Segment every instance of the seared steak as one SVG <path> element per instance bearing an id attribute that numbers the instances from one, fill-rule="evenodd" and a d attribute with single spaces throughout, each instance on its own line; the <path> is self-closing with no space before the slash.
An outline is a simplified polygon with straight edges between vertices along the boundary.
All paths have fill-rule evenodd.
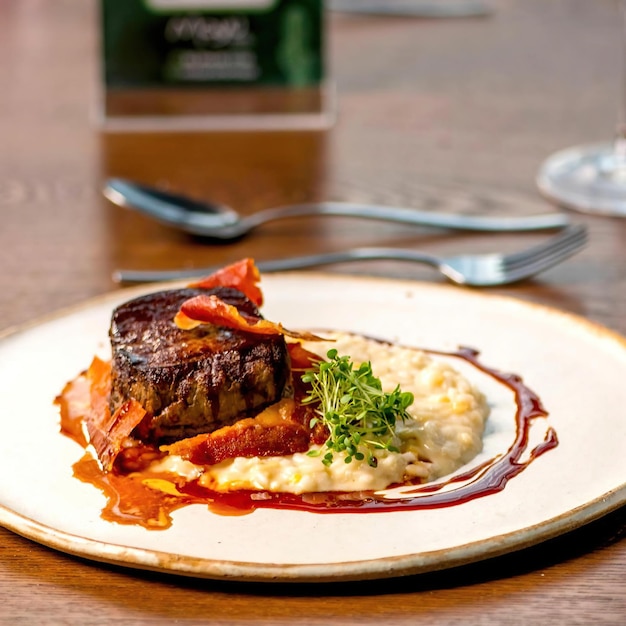
<path id="1" fill-rule="evenodd" d="M 112 350 L 112 387 L 110 405 L 112 413 L 127 399 L 134 398 L 146 409 L 147 415 L 134 434 L 139 439 L 160 444 L 215 430 L 255 414 L 284 396 L 289 385 L 289 359 L 283 335 L 262 335 L 206 324 L 191 330 L 181 330 L 172 322 L 183 301 L 200 294 L 214 294 L 244 313 L 261 317 L 256 306 L 239 291 L 229 288 L 218 288 L 207 290 L 186 288 L 159 292 L 134 299 L 119 306 L 113 313 L 110 331 Z"/>

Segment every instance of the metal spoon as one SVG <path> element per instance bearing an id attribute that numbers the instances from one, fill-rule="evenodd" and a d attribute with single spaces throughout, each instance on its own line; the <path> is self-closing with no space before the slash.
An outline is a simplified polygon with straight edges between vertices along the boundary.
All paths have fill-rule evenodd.
<path id="1" fill-rule="evenodd" d="M 108 179 L 103 191 L 104 195 L 116 205 L 134 209 L 163 223 L 189 233 L 215 240 L 228 241 L 239 239 L 264 223 L 282 218 L 321 215 L 353 217 L 418 225 L 473 231 L 525 231 L 561 228 L 569 224 L 569 219 L 565 213 L 558 213 L 519 217 L 497 217 L 471 216 L 420 211 L 415 209 L 348 203 L 331 202 L 285 206 L 262 211 L 243 217 L 229 207 L 199 201 L 122 179 Z"/>

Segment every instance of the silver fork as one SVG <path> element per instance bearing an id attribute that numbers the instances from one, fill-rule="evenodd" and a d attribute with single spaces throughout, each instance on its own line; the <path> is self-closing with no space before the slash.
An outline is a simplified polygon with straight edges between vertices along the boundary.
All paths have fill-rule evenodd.
<path id="1" fill-rule="evenodd" d="M 423 263 L 434 267 L 454 283 L 468 286 L 483 287 L 503 285 L 520 281 L 542 272 L 572 256 L 586 245 L 587 231 L 585 225 L 573 225 L 564 229 L 557 235 L 538 245 L 514 253 L 470 254 L 448 257 L 436 257 L 416 250 L 388 248 L 358 248 L 335 252 L 258 262 L 258 269 L 263 273 L 301 269 L 344 262 L 371 260 L 394 260 Z M 112 277 L 117 282 L 151 282 L 190 278 L 208 275 L 216 270 L 218 266 L 188 270 L 154 271 L 117 270 Z"/>

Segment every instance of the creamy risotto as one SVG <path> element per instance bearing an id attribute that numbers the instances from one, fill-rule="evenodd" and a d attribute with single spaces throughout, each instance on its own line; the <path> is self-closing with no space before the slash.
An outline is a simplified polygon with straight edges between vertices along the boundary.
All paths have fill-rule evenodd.
<path id="1" fill-rule="evenodd" d="M 342 454 L 336 453 L 330 466 L 323 464 L 321 457 L 302 453 L 279 457 L 231 458 L 216 465 L 200 468 L 177 457 L 166 458 L 160 466 L 192 478 L 200 477 L 200 485 L 219 491 L 228 491 L 246 489 L 299 494 L 308 492 L 380 490 L 394 484 L 416 479 L 426 482 L 450 473 L 472 459 L 482 448 L 482 435 L 489 410 L 484 395 L 451 366 L 441 359 L 419 350 L 385 344 L 360 336 L 340 333 L 331 335 L 336 340 L 331 343 L 305 343 L 305 348 L 322 356 L 332 347 L 337 349 L 340 355 L 349 355 L 355 364 L 370 360 L 374 375 L 381 380 L 384 391 L 392 391 L 398 384 L 403 391 L 413 392 L 415 401 L 407 410 L 413 419 L 397 423 L 395 446 L 400 452 L 376 450 L 377 467 L 370 467 L 366 460 L 346 463 Z"/>

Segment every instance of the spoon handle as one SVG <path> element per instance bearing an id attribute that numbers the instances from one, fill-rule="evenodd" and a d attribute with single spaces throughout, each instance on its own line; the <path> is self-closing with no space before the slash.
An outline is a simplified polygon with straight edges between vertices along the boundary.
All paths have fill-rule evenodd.
<path id="1" fill-rule="evenodd" d="M 327 202 L 325 203 L 294 205 L 265 210 L 249 215 L 242 220 L 247 228 L 254 228 L 266 222 L 284 218 L 311 215 L 322 215 L 351 217 L 424 226 L 447 228 L 459 230 L 489 232 L 518 232 L 562 228 L 571 223 L 566 213 L 554 213 L 526 216 L 503 216 L 495 217 L 421 211 L 417 209 L 342 202 Z"/>

